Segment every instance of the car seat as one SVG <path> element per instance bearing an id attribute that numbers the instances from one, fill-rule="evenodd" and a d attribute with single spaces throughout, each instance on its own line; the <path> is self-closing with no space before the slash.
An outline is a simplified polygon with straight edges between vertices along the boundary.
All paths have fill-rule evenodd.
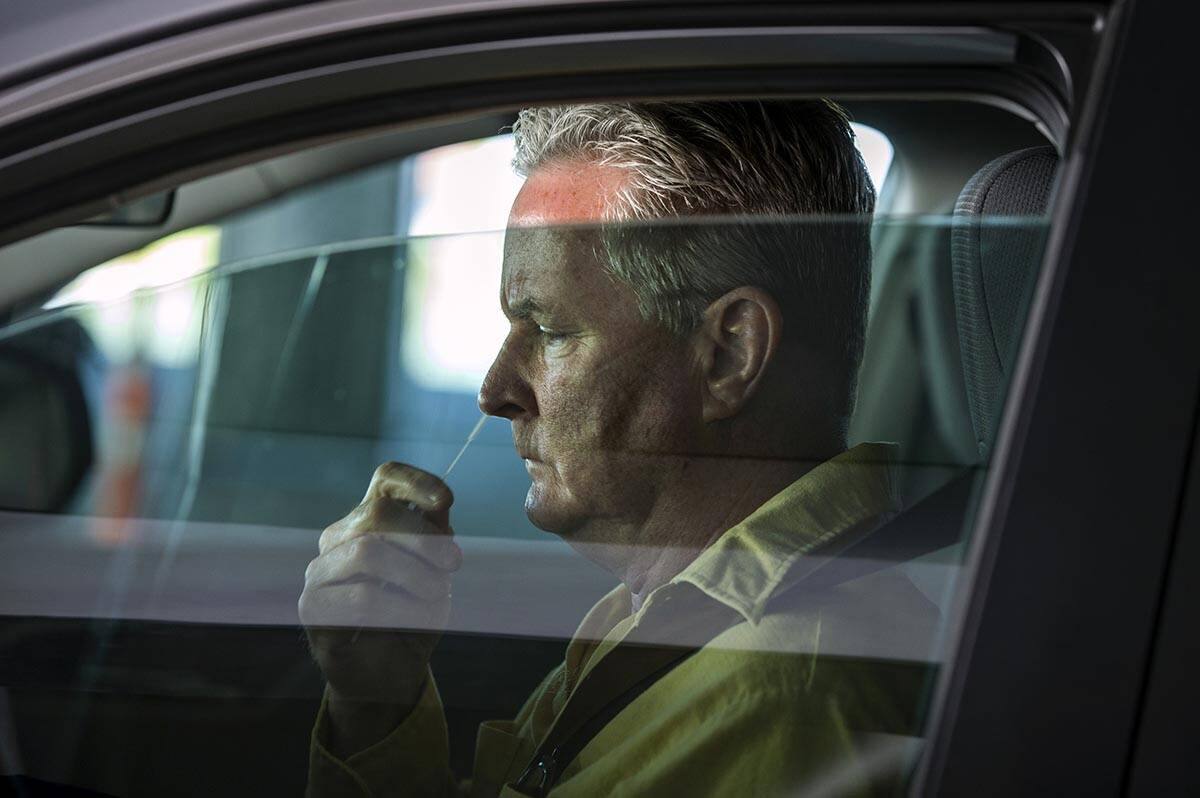
<path id="1" fill-rule="evenodd" d="M 1058 158 L 1052 146 L 1024 149 L 993 160 L 977 173 L 962 190 L 955 210 L 952 237 L 952 275 L 961 364 L 971 421 L 981 461 L 986 460 L 1015 359 L 1020 334 L 1044 246 L 1045 226 L 1028 221 L 1045 215 L 1055 181 Z"/>
<path id="2" fill-rule="evenodd" d="M 961 362 L 941 364 L 945 368 L 960 368 L 978 456 L 945 484 L 904 511 L 898 517 L 839 552 L 840 556 L 812 575 L 812 584 L 846 581 L 885 567 L 899 567 L 944 614 L 947 610 L 964 543 L 972 525 L 976 500 L 982 484 L 1007 384 L 1012 372 L 1026 310 L 1041 262 L 1046 230 L 1044 218 L 1055 184 L 1059 157 L 1050 146 L 1019 150 L 990 161 L 967 182 L 955 206 L 951 242 L 953 297 L 959 346 L 943 348 Z"/>

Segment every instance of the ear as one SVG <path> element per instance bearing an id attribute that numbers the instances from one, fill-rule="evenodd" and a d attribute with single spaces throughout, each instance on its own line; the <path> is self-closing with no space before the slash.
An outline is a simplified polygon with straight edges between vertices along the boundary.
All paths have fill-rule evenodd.
<path id="1" fill-rule="evenodd" d="M 778 305 L 771 295 L 759 288 L 745 286 L 731 290 L 710 304 L 696 333 L 703 392 L 703 420 L 707 422 L 728 418 L 739 413 L 755 393 L 779 345 L 782 332 L 782 315 Z"/>

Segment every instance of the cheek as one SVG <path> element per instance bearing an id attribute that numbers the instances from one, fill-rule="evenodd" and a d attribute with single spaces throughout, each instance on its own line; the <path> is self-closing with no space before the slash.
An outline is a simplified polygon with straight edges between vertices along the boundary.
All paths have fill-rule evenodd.
<path id="1" fill-rule="evenodd" d="M 542 421 L 560 452 L 586 452 L 593 457 L 624 454 L 671 453 L 679 450 L 688 434 L 693 409 L 691 381 L 688 371 L 675 352 L 673 358 L 656 351 L 636 353 L 627 352 L 623 355 L 587 358 L 574 363 L 550 364 L 544 373 L 542 411 Z"/>
<path id="2" fill-rule="evenodd" d="M 600 368 L 573 368 L 566 364 L 551 364 L 545 371 L 539 403 L 541 430 L 558 455 L 595 448 L 599 437 L 609 422 L 612 398 L 604 393 Z"/>
<path id="3" fill-rule="evenodd" d="M 659 483 L 677 471 L 678 455 L 693 451 L 689 369 L 678 358 L 641 356 L 604 357 L 604 352 L 592 352 L 593 357 L 566 358 L 546 364 L 536 383 L 539 413 L 534 434 L 546 463 L 530 468 L 531 483 L 525 509 L 536 526 L 553 531 L 563 531 L 585 518 L 635 516 L 653 506 Z"/>

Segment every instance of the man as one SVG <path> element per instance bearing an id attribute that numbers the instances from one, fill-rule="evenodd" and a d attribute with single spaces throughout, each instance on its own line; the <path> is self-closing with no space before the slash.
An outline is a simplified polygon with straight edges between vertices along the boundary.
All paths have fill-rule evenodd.
<path id="1" fill-rule="evenodd" d="M 923 651 L 936 621 L 934 608 L 902 578 L 887 573 L 811 591 L 805 580 L 824 553 L 886 521 L 898 508 L 883 446 L 845 447 L 865 333 L 874 193 L 843 113 L 829 102 L 705 102 L 586 105 L 522 111 L 515 128 L 517 169 L 528 177 L 510 212 L 500 303 L 512 326 L 479 393 L 481 410 L 508 419 L 531 480 L 525 508 L 535 526 L 560 536 L 622 582 L 585 617 L 560 667 L 547 676 L 515 719 L 481 726 L 472 779 L 456 784 L 447 767 L 446 732 L 429 657 L 449 614 L 450 576 L 462 560 L 448 526 L 453 496 L 438 478 L 401 463 L 380 466 L 360 506 L 324 532 L 299 607 L 329 687 L 313 738 L 309 791 L 322 795 L 542 795 L 791 794 L 803 787 L 845 792 L 892 791 L 903 781 L 919 719 L 924 670 L 855 658 L 867 651 Z M 354 631 L 361 623 L 427 633 Z"/>

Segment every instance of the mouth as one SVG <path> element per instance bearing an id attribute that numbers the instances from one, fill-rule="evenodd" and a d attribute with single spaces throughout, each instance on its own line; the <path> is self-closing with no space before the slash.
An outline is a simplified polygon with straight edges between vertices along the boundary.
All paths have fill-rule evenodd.
<path id="1" fill-rule="evenodd" d="M 536 454 L 530 451 L 519 449 L 518 454 L 522 460 L 527 472 L 532 475 L 534 471 L 544 466 L 544 463 L 538 458 Z"/>
<path id="2" fill-rule="evenodd" d="M 514 435 L 514 448 L 519 457 L 525 461 L 530 461 L 539 462 L 540 459 L 532 441 L 527 439 L 523 436 Z"/>
<path id="3" fill-rule="evenodd" d="M 527 466 L 541 462 L 533 437 L 528 429 L 519 429 L 514 421 L 513 434 L 513 439 L 514 449 L 519 457 Z"/>

